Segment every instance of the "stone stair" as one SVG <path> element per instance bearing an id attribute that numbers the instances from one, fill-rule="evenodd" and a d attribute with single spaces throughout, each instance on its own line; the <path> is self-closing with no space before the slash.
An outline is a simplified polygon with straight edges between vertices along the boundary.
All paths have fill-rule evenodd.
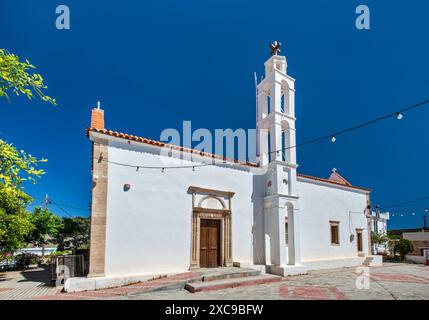
<path id="1" fill-rule="evenodd" d="M 374 259 L 372 256 L 367 256 L 363 262 L 362 265 L 365 266 L 370 266 Z"/>
<path id="2" fill-rule="evenodd" d="M 281 281 L 282 277 L 274 275 L 268 274 L 261 274 L 261 270 L 239 270 L 239 271 L 227 273 L 217 273 L 209 274 L 202 276 L 201 281 L 195 281 L 189 282 L 185 284 L 185 289 L 192 293 L 204 291 L 215 290 L 220 290 L 228 288 L 233 288 L 243 286 L 247 286 L 256 285 L 275 282 Z"/>
<path id="3" fill-rule="evenodd" d="M 223 268 L 198 269 L 193 271 L 193 275 L 186 278 L 181 278 L 176 280 L 172 279 L 169 282 L 169 276 L 163 280 L 156 281 L 160 282 L 151 286 L 142 286 L 141 290 L 137 289 L 127 294 L 130 296 L 137 296 L 151 292 L 172 290 L 185 289 L 192 293 L 196 292 L 212 290 L 219 290 L 227 288 L 232 288 L 242 286 L 248 286 L 274 282 L 281 281 L 283 277 L 269 274 L 265 274 L 263 270 L 255 268 L 231 267 L 221 267 Z M 150 284 L 148 281 L 146 284 Z"/>
<path id="4" fill-rule="evenodd" d="M 201 281 L 204 282 L 220 280 L 226 279 L 241 278 L 261 275 L 261 271 L 257 270 L 243 270 L 236 268 L 239 270 L 235 271 L 227 272 L 228 273 L 218 272 L 210 273 L 202 275 Z"/>

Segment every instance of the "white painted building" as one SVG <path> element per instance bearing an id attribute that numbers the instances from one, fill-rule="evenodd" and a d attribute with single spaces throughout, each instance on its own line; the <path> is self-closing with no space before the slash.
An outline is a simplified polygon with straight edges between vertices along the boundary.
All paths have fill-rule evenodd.
<path id="1" fill-rule="evenodd" d="M 19 249 L 14 252 L 14 255 L 24 254 L 27 253 L 34 254 L 40 256 L 44 256 L 42 255 L 48 256 L 52 254 L 57 251 L 57 248 L 55 247 L 44 247 L 46 248 L 38 247 L 29 247 L 27 248 L 23 248 Z"/>
<path id="2" fill-rule="evenodd" d="M 371 231 L 372 233 L 386 236 L 387 234 L 387 223 L 390 217 L 390 216 L 389 212 L 379 212 L 377 207 L 376 211 L 372 211 L 371 220 L 372 220 L 371 225 Z M 390 253 L 389 245 L 387 241 L 383 244 L 377 244 L 373 243 L 372 248 L 372 253 L 374 254 L 385 253 Z"/>
<path id="3" fill-rule="evenodd" d="M 93 143 L 93 194 L 91 222 L 90 277 L 126 279 L 169 273 L 184 272 L 193 268 L 223 266 L 248 266 L 264 269 L 268 272 L 283 275 L 303 273 L 310 269 L 360 265 L 370 253 L 370 190 L 352 185 L 334 170 L 329 178 L 318 178 L 297 173 L 295 114 L 295 80 L 287 74 L 287 57 L 274 54 L 265 63 L 265 77 L 257 86 L 258 163 L 253 163 L 225 160 L 221 157 L 132 135 L 106 130 L 104 124 L 104 110 L 93 109 L 91 125 L 86 134 Z M 285 148 L 285 154 L 276 151 Z"/>

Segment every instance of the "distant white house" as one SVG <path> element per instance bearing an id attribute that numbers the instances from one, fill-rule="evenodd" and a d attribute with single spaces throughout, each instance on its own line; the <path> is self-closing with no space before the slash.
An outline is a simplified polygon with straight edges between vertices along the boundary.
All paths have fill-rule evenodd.
<path id="1" fill-rule="evenodd" d="M 202 267 L 243 266 L 263 267 L 267 272 L 280 275 L 298 274 L 313 269 L 361 265 L 371 253 L 370 234 L 371 227 L 370 190 L 352 185 L 335 170 L 326 179 L 297 173 L 295 114 L 295 79 L 288 75 L 286 57 L 275 54 L 265 62 L 265 77 L 257 86 L 256 116 L 258 161 L 253 163 L 225 159 L 221 156 L 168 144 L 143 137 L 109 130 L 104 127 L 104 111 L 98 108 L 92 110 L 91 126 L 86 132 L 92 143 L 92 174 L 93 182 L 91 215 L 90 270 L 88 278 L 111 277 L 127 279 L 131 276 L 181 272 Z M 167 170 L 175 166 L 189 168 L 178 170 Z M 371 263 L 380 263 L 378 257 L 374 257 Z M 284 148 L 284 153 L 275 151 Z M 164 164 L 166 169 L 159 169 Z"/>
<path id="2" fill-rule="evenodd" d="M 387 223 L 390 217 L 390 216 L 389 212 L 380 212 L 377 210 L 371 212 L 371 232 L 382 235 L 387 235 Z M 384 244 L 372 244 L 372 253 L 374 254 L 385 253 L 389 253 L 389 247 L 388 243 Z"/>
<path id="3" fill-rule="evenodd" d="M 14 256 L 15 255 L 26 253 L 29 253 L 41 256 L 43 255 L 43 249 L 40 247 L 32 247 L 28 248 L 25 248 L 19 249 L 14 252 Z M 55 247 L 45 247 L 44 250 L 44 255 L 46 256 L 51 254 L 55 252 L 58 249 Z"/>

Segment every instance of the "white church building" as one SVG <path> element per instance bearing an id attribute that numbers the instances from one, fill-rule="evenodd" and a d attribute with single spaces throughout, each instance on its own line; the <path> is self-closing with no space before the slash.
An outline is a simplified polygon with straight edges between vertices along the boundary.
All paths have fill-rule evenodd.
<path id="1" fill-rule="evenodd" d="M 295 79 L 288 75 L 286 57 L 279 55 L 279 50 L 275 50 L 265 64 L 265 76 L 257 86 L 257 162 L 252 163 L 226 159 L 222 156 L 106 129 L 104 123 L 104 111 L 99 108 L 92 109 L 91 125 L 86 132 L 93 146 L 92 159 L 92 194 L 89 278 L 121 278 L 178 273 L 200 268 L 231 266 L 242 266 L 258 268 L 270 273 L 284 276 L 305 273 L 309 270 L 361 265 L 371 255 L 370 231 L 370 190 L 352 185 L 335 170 L 325 179 L 298 173 L 295 121 Z M 381 262 L 377 259 L 370 257 L 373 265 Z M 276 150 L 286 150 L 284 155 Z"/>

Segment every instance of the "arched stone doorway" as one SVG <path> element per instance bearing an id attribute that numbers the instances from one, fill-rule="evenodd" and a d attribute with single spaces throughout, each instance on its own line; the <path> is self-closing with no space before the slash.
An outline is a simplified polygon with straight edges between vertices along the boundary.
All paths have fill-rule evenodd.
<path id="1" fill-rule="evenodd" d="M 203 267 L 226 266 L 232 266 L 232 245 L 231 238 L 232 234 L 231 221 L 231 202 L 234 192 L 224 191 L 191 186 L 187 192 L 192 194 L 192 212 L 191 235 L 191 248 L 190 269 Z M 217 243 L 219 252 L 214 253 L 203 250 L 211 250 L 205 247 L 206 242 L 211 248 Z M 214 257 L 219 257 L 216 266 L 213 262 Z M 213 239 L 218 231 L 218 243 Z M 204 254 L 207 254 L 208 262 L 204 260 Z M 217 232 L 213 229 L 218 228 Z"/>

